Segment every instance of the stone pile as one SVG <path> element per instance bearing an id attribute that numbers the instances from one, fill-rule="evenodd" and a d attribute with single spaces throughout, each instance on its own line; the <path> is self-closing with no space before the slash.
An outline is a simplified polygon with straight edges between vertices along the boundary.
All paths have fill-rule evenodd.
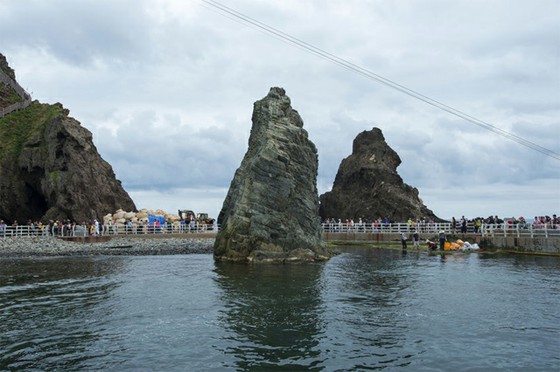
<path id="1" fill-rule="evenodd" d="M 50 237 L 0 237 L 0 257 L 25 257 L 48 256 L 82 256 L 105 255 L 159 255 L 213 253 L 214 238 L 173 238 L 149 239 L 134 237 L 115 237 L 106 242 L 86 243 L 81 243 L 63 240 L 58 238 Z"/>
<path id="2" fill-rule="evenodd" d="M 166 222 L 170 221 L 173 225 L 178 227 L 181 222 L 181 217 L 176 214 L 170 214 L 160 209 L 156 210 L 141 209 L 139 212 L 129 212 L 119 209 L 114 213 L 109 213 L 103 217 L 103 225 L 120 227 L 125 226 L 129 221 L 134 227 L 147 225 L 149 220 L 148 216 L 151 215 L 164 218 Z"/>

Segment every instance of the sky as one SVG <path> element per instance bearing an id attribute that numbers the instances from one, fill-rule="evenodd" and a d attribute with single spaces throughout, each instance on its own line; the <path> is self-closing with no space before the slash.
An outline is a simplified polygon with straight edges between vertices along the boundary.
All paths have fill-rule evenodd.
<path id="1" fill-rule="evenodd" d="M 94 143 L 102 157 L 109 162 L 138 208 L 161 209 L 170 212 L 185 208 L 217 216 L 235 172 L 247 150 L 253 103 L 266 96 L 271 87 L 283 87 L 303 120 L 311 141 L 317 146 L 319 159 L 317 182 L 319 194 L 330 190 L 341 161 L 351 154 L 353 140 L 360 132 L 378 127 L 403 161 L 397 170 L 405 183 L 417 188 L 425 205 L 441 218 L 490 216 L 530 218 L 560 213 L 560 160 L 522 145 L 309 52 L 246 23 L 200 0 L 0 0 L 0 53 L 5 55 L 20 84 L 40 103 L 62 103 L 72 117 L 93 133 Z M 222 0 L 218 3 L 423 95 L 560 154 L 560 2 L 556 0 L 422 0 L 282 0 Z"/>

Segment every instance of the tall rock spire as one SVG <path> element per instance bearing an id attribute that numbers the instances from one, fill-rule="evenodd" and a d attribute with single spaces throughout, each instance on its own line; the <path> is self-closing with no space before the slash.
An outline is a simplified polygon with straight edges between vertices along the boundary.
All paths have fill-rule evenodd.
<path id="1" fill-rule="evenodd" d="M 297 112 L 291 106 L 290 101 L 283 88 L 271 88 L 267 96 L 255 103 L 252 119 L 252 126 L 248 149 L 233 179 L 218 220 L 222 227 L 216 238 L 214 253 L 217 260 L 244 262 L 279 262 L 323 260 L 328 258 L 328 252 L 323 241 L 318 212 L 319 205 L 316 183 L 318 162 L 316 146 L 309 140 L 307 131 L 303 129 L 303 121 Z"/>

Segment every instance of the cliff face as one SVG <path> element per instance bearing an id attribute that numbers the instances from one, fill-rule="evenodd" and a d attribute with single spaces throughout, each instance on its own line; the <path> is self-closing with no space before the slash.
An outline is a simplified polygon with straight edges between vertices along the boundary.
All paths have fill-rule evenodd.
<path id="1" fill-rule="evenodd" d="M 9 65 L 7 61 L 7 60 L 3 54 L 0 54 L 0 69 L 10 77 L 15 80 L 15 72 Z"/>
<path id="2" fill-rule="evenodd" d="M 248 149 L 240 166 L 236 172 L 218 219 L 222 227 L 216 238 L 214 253 L 216 259 L 228 261 L 249 262 L 275 262 L 308 261 L 326 259 L 328 254 L 322 236 L 318 211 L 318 200 L 316 182 L 318 163 L 316 146 L 309 140 L 299 114 L 290 106 L 290 101 L 282 88 L 272 88 L 267 96 L 254 104 L 253 121 Z"/>
<path id="3" fill-rule="evenodd" d="M 90 221 L 94 218 L 100 218 L 108 212 L 121 208 L 125 210 L 136 210 L 134 203 L 115 176 L 111 166 L 102 159 L 93 143 L 92 134 L 77 121 L 68 116 L 68 111 L 59 104 L 51 105 L 41 104 L 35 101 L 27 108 L 11 113 L 0 120 L 0 218 L 12 223 L 15 219 L 20 223 L 25 222 L 29 219 L 46 221 L 60 219 L 69 219 L 79 223 Z"/>
<path id="4" fill-rule="evenodd" d="M 354 140 L 352 154 L 342 161 L 338 171 L 331 191 L 320 196 L 320 214 L 323 219 L 330 218 L 352 219 L 356 220 L 360 218 L 367 220 L 387 217 L 391 220 L 402 223 L 410 218 L 423 218 L 439 220 L 422 202 L 417 189 L 405 184 L 396 169 L 400 165 L 401 160 L 397 153 L 388 146 L 380 129 L 374 128 L 370 131 L 365 131 L 359 134 Z"/>

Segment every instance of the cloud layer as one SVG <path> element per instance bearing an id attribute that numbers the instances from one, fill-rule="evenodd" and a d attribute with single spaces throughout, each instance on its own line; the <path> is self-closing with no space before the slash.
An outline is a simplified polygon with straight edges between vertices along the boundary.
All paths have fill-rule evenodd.
<path id="1" fill-rule="evenodd" d="M 271 86 L 284 86 L 319 152 L 318 188 L 321 193 L 330 189 L 340 161 L 351 153 L 352 140 L 362 131 L 378 126 L 403 161 L 398 170 L 405 182 L 418 188 L 425 204 L 439 216 L 538 215 L 560 212 L 560 162 L 520 145 L 293 46 L 223 14 L 201 1 L 108 1 L 29 1 L 0 3 L 1 51 L 15 70 L 19 82 L 43 103 L 61 102 L 81 124 L 91 130 L 100 154 L 111 164 L 138 206 L 172 211 L 194 205 L 216 216 L 231 180 L 247 148 L 253 102 L 265 96 Z M 229 7 L 407 87 L 560 154 L 560 22 L 560 3 L 554 0 L 534 2 L 518 1 L 365 1 L 349 0 L 272 2 L 253 0 L 227 1 Z"/>

